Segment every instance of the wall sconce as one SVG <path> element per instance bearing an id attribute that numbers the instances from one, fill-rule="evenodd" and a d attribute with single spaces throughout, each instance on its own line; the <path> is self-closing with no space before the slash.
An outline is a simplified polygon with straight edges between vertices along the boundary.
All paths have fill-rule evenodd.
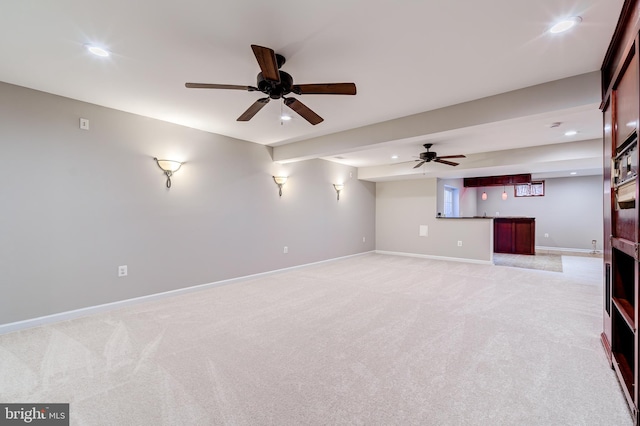
<path id="1" fill-rule="evenodd" d="M 287 176 L 272 176 L 279 189 L 279 195 L 281 198 L 282 194 L 282 187 L 286 182 L 288 178 Z"/>
<path id="2" fill-rule="evenodd" d="M 508 196 L 508 194 L 506 192 L 506 187 L 503 186 L 502 200 L 507 200 Z"/>
<path id="3" fill-rule="evenodd" d="M 484 190 L 481 197 L 482 200 L 487 200 L 488 196 L 487 198 L 487 194 Z"/>
<path id="4" fill-rule="evenodd" d="M 183 163 L 177 161 L 171 160 L 160 160 L 154 157 L 154 159 L 159 167 L 162 169 L 167 177 L 166 185 L 167 189 L 171 187 L 171 177 L 173 173 L 180 169 Z"/>
<path id="5" fill-rule="evenodd" d="M 336 189 L 337 195 L 337 199 L 339 202 L 340 193 L 343 189 L 344 188 L 344 184 L 333 184 L 335 191 Z"/>

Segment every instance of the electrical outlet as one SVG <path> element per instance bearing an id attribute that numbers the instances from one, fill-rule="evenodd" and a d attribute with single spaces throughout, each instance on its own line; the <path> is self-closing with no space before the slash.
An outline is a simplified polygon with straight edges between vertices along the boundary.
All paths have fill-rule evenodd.
<path id="1" fill-rule="evenodd" d="M 426 225 L 420 225 L 419 228 L 419 236 L 422 237 L 427 237 L 428 235 L 428 226 Z"/>
<path id="2" fill-rule="evenodd" d="M 118 267 L 118 277 L 124 277 L 128 275 L 128 269 L 127 265 L 122 265 Z"/>
<path id="3" fill-rule="evenodd" d="M 457 244 L 458 247 L 461 247 L 463 245 L 462 241 L 458 241 Z"/>
<path id="4" fill-rule="evenodd" d="M 545 238 L 549 238 L 549 234 L 547 233 L 545 233 L 544 236 Z"/>
<path id="5" fill-rule="evenodd" d="M 80 118 L 80 126 L 79 124 L 80 129 L 85 130 L 89 130 L 89 120 L 84 118 Z"/>
<path id="6" fill-rule="evenodd" d="M 363 236 L 362 241 L 364 244 L 366 241 L 366 237 Z"/>
<path id="7" fill-rule="evenodd" d="M 284 246 L 283 253 L 286 254 L 288 253 L 288 247 L 286 246 Z"/>

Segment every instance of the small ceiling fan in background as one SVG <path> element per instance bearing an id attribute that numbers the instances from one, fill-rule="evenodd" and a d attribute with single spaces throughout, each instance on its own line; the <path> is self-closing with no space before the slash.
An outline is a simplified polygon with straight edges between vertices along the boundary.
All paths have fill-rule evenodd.
<path id="1" fill-rule="evenodd" d="M 465 155 L 457 155 L 441 156 L 437 156 L 437 152 L 430 152 L 429 150 L 433 145 L 432 143 L 428 143 L 423 145 L 427 151 L 420 154 L 419 160 L 414 160 L 420 162 L 412 168 L 417 168 L 428 162 L 436 162 L 444 164 L 451 166 L 456 166 L 460 164 L 452 161 L 448 161 L 445 159 L 460 158 L 466 158 Z"/>
<path id="2" fill-rule="evenodd" d="M 236 121 L 248 121 L 272 99 L 283 99 L 285 105 L 290 108 L 314 126 L 324 120 L 317 114 L 300 101 L 292 97 L 284 97 L 292 93 L 297 95 L 316 94 L 349 95 L 356 95 L 356 85 L 352 83 L 293 84 L 293 79 L 290 74 L 280 70 L 286 61 L 283 56 L 275 53 L 272 49 L 256 45 L 251 46 L 261 71 L 257 76 L 256 86 L 198 83 L 185 83 L 186 88 L 225 89 L 251 91 L 260 91 L 268 96 L 257 100 L 242 114 L 238 117 Z"/>

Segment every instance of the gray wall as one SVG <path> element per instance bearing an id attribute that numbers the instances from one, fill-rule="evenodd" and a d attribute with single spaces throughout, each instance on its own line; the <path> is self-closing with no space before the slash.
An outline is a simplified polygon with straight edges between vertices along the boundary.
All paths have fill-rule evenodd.
<path id="1" fill-rule="evenodd" d="M 487 213 L 490 217 L 499 212 L 499 216 L 528 216 L 536 218 L 536 246 L 579 249 L 592 249 L 591 240 L 597 240 L 597 249 L 602 251 L 603 229 L 603 212 L 602 175 L 545 179 L 545 195 L 541 197 L 514 197 L 513 185 L 505 187 L 509 199 L 501 200 L 502 187 L 477 188 L 477 214 Z M 483 190 L 487 191 L 488 199 L 484 202 L 480 196 Z M 545 237 L 545 233 L 550 236 Z"/>
<path id="2" fill-rule="evenodd" d="M 438 200 L 438 181 L 434 178 L 428 179 L 383 182 L 378 182 L 376 186 L 376 249 L 380 251 L 439 257 L 457 258 L 477 261 L 488 262 L 492 260 L 493 244 L 493 221 L 489 219 L 436 219 Z M 421 224 L 428 226 L 428 236 L 422 238 L 419 234 Z M 457 245 L 457 241 L 462 241 L 462 246 Z"/>
<path id="3" fill-rule="evenodd" d="M 273 163 L 267 147 L 6 84 L 0 83 L 0 141 L 3 157 L 0 179 L 1 218 L 0 225 L 0 265 L 2 288 L 0 303 L 0 324 L 237 277 L 373 250 L 375 238 L 375 184 L 357 180 L 355 168 L 315 159 L 281 166 Z M 166 190 L 164 176 L 153 160 L 154 156 L 187 161 L 174 176 L 172 189 Z M 290 175 L 280 199 L 272 174 Z M 332 183 L 344 180 L 346 185 L 338 203 Z M 117 265 L 128 265 L 129 277 L 117 278 Z M 79 117 L 90 119 L 90 131 L 79 130 Z M 283 246 L 288 246 L 289 254 L 283 254 Z"/>

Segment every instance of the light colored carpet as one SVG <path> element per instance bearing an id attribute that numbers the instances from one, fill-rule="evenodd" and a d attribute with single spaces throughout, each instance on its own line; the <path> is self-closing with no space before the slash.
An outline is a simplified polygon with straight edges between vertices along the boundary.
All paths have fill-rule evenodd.
<path id="1" fill-rule="evenodd" d="M 498 253 L 494 253 L 493 261 L 495 265 L 504 266 L 543 270 L 557 272 L 563 272 L 562 256 L 557 254 L 547 254 L 525 255 Z"/>
<path id="2" fill-rule="evenodd" d="M 72 425 L 297 425 L 362 424 L 371 425 L 632 425 L 631 418 L 613 371 L 608 364 L 599 340 L 602 321 L 599 277 L 584 280 L 553 272 L 369 254 L 258 278 L 79 319 L 0 336 L 0 402 L 70 402 Z"/>

